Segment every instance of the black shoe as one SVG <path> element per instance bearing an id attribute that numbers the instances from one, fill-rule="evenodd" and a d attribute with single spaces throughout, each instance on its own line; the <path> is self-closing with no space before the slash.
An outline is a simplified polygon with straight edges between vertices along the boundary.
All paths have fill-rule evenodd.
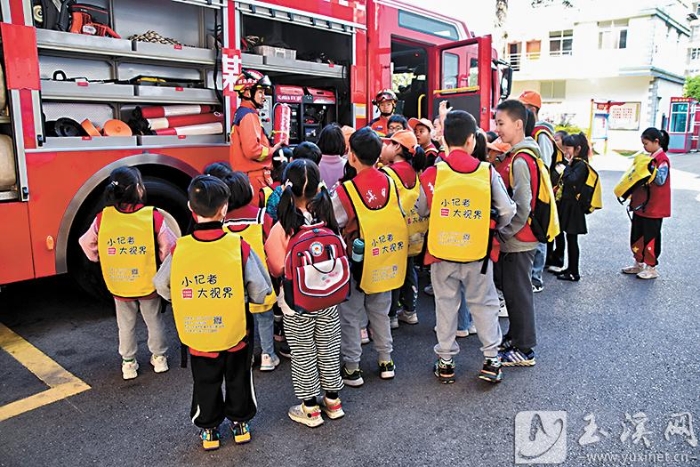
<path id="1" fill-rule="evenodd" d="M 439 358 L 435 363 L 433 368 L 435 376 L 444 384 L 449 384 L 454 383 L 455 379 L 455 365 L 453 359 L 446 360 Z"/>
<path id="2" fill-rule="evenodd" d="M 278 348 L 277 353 L 282 356 L 286 358 L 291 358 L 291 350 L 287 342 L 285 341 L 283 342 L 279 342 L 278 344 Z"/>
<path id="3" fill-rule="evenodd" d="M 576 282 L 580 280 L 580 275 L 567 272 L 568 273 L 558 275 L 557 278 L 559 280 Z"/>
<path id="4" fill-rule="evenodd" d="M 565 275 L 570 273 L 568 269 L 563 269 L 559 271 L 554 273 L 555 276 Z"/>

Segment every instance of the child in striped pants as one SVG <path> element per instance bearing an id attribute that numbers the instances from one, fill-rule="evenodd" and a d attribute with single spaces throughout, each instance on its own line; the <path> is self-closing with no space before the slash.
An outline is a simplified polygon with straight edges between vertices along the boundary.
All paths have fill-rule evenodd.
<path id="1" fill-rule="evenodd" d="M 343 387 L 340 371 L 340 353 L 341 333 L 338 307 L 334 306 L 311 313 L 297 313 L 286 304 L 282 289 L 277 300 L 284 314 L 284 326 L 286 338 L 291 350 L 292 380 L 296 397 L 301 400 L 301 404 L 292 406 L 287 413 L 292 420 L 310 427 L 316 427 L 324 423 L 321 412 L 331 419 L 343 418 L 344 413 L 338 393 Z M 321 182 L 319 169 L 313 161 L 301 159 L 292 161 L 287 167 L 283 191 L 278 208 L 279 222 L 274 225 L 265 244 L 270 274 L 278 277 L 283 275 L 287 248 L 290 239 L 302 225 L 322 221 L 332 230 L 338 231 L 328 190 Z M 320 405 L 317 399 L 322 389 L 325 393 Z"/>

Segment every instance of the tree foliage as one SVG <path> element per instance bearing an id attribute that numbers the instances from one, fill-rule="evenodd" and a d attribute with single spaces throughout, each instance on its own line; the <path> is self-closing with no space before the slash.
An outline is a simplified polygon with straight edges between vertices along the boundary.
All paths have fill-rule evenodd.
<path id="1" fill-rule="evenodd" d="M 545 6 L 549 5 L 555 2 L 555 0 L 531 0 L 531 7 Z M 569 8 L 573 7 L 573 5 L 572 1 L 568 0 L 559 0 L 561 4 L 565 7 Z"/>
<path id="2" fill-rule="evenodd" d="M 691 97 L 700 100 L 700 75 L 690 77 L 686 77 L 684 88 L 684 97 Z"/>

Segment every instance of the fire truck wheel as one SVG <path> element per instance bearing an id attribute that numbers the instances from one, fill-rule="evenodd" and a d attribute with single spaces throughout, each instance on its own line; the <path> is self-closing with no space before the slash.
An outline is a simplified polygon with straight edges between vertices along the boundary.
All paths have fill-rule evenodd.
<path id="1" fill-rule="evenodd" d="M 91 296 L 102 301 L 113 301 L 112 296 L 107 289 L 104 282 L 99 264 L 90 262 L 85 256 L 77 243 L 77 238 L 88 229 L 97 213 L 101 211 L 104 206 L 100 197 L 96 204 L 86 211 L 85 215 L 74 224 L 73 235 L 77 235 L 74 242 L 68 244 L 75 244 L 76 248 L 69 248 L 68 257 L 68 269 L 69 273 L 80 287 Z M 143 176 L 147 197 L 146 201 L 148 205 L 153 205 L 165 212 L 165 221 L 177 235 L 187 231 L 191 217 L 187 204 L 187 196 L 185 190 L 166 180 L 150 176 Z"/>

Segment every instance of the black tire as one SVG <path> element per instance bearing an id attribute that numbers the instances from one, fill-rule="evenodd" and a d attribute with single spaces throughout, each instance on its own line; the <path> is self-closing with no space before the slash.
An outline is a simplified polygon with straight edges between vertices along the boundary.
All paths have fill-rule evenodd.
<path id="1" fill-rule="evenodd" d="M 101 301 L 112 301 L 112 296 L 107 289 L 102 276 L 100 265 L 89 261 L 78 244 L 78 238 L 89 228 L 95 217 L 104 207 L 103 197 L 98 197 L 97 201 L 93 201 L 91 206 L 74 222 L 71 233 L 68 250 L 68 272 L 79 286 L 89 295 Z M 176 220 L 180 228 L 183 232 L 188 228 L 191 216 L 187 204 L 187 196 L 184 190 L 169 181 L 153 177 L 144 177 L 144 183 L 146 187 L 147 203 L 170 213 Z M 102 190 L 102 184 L 97 190 Z"/>

